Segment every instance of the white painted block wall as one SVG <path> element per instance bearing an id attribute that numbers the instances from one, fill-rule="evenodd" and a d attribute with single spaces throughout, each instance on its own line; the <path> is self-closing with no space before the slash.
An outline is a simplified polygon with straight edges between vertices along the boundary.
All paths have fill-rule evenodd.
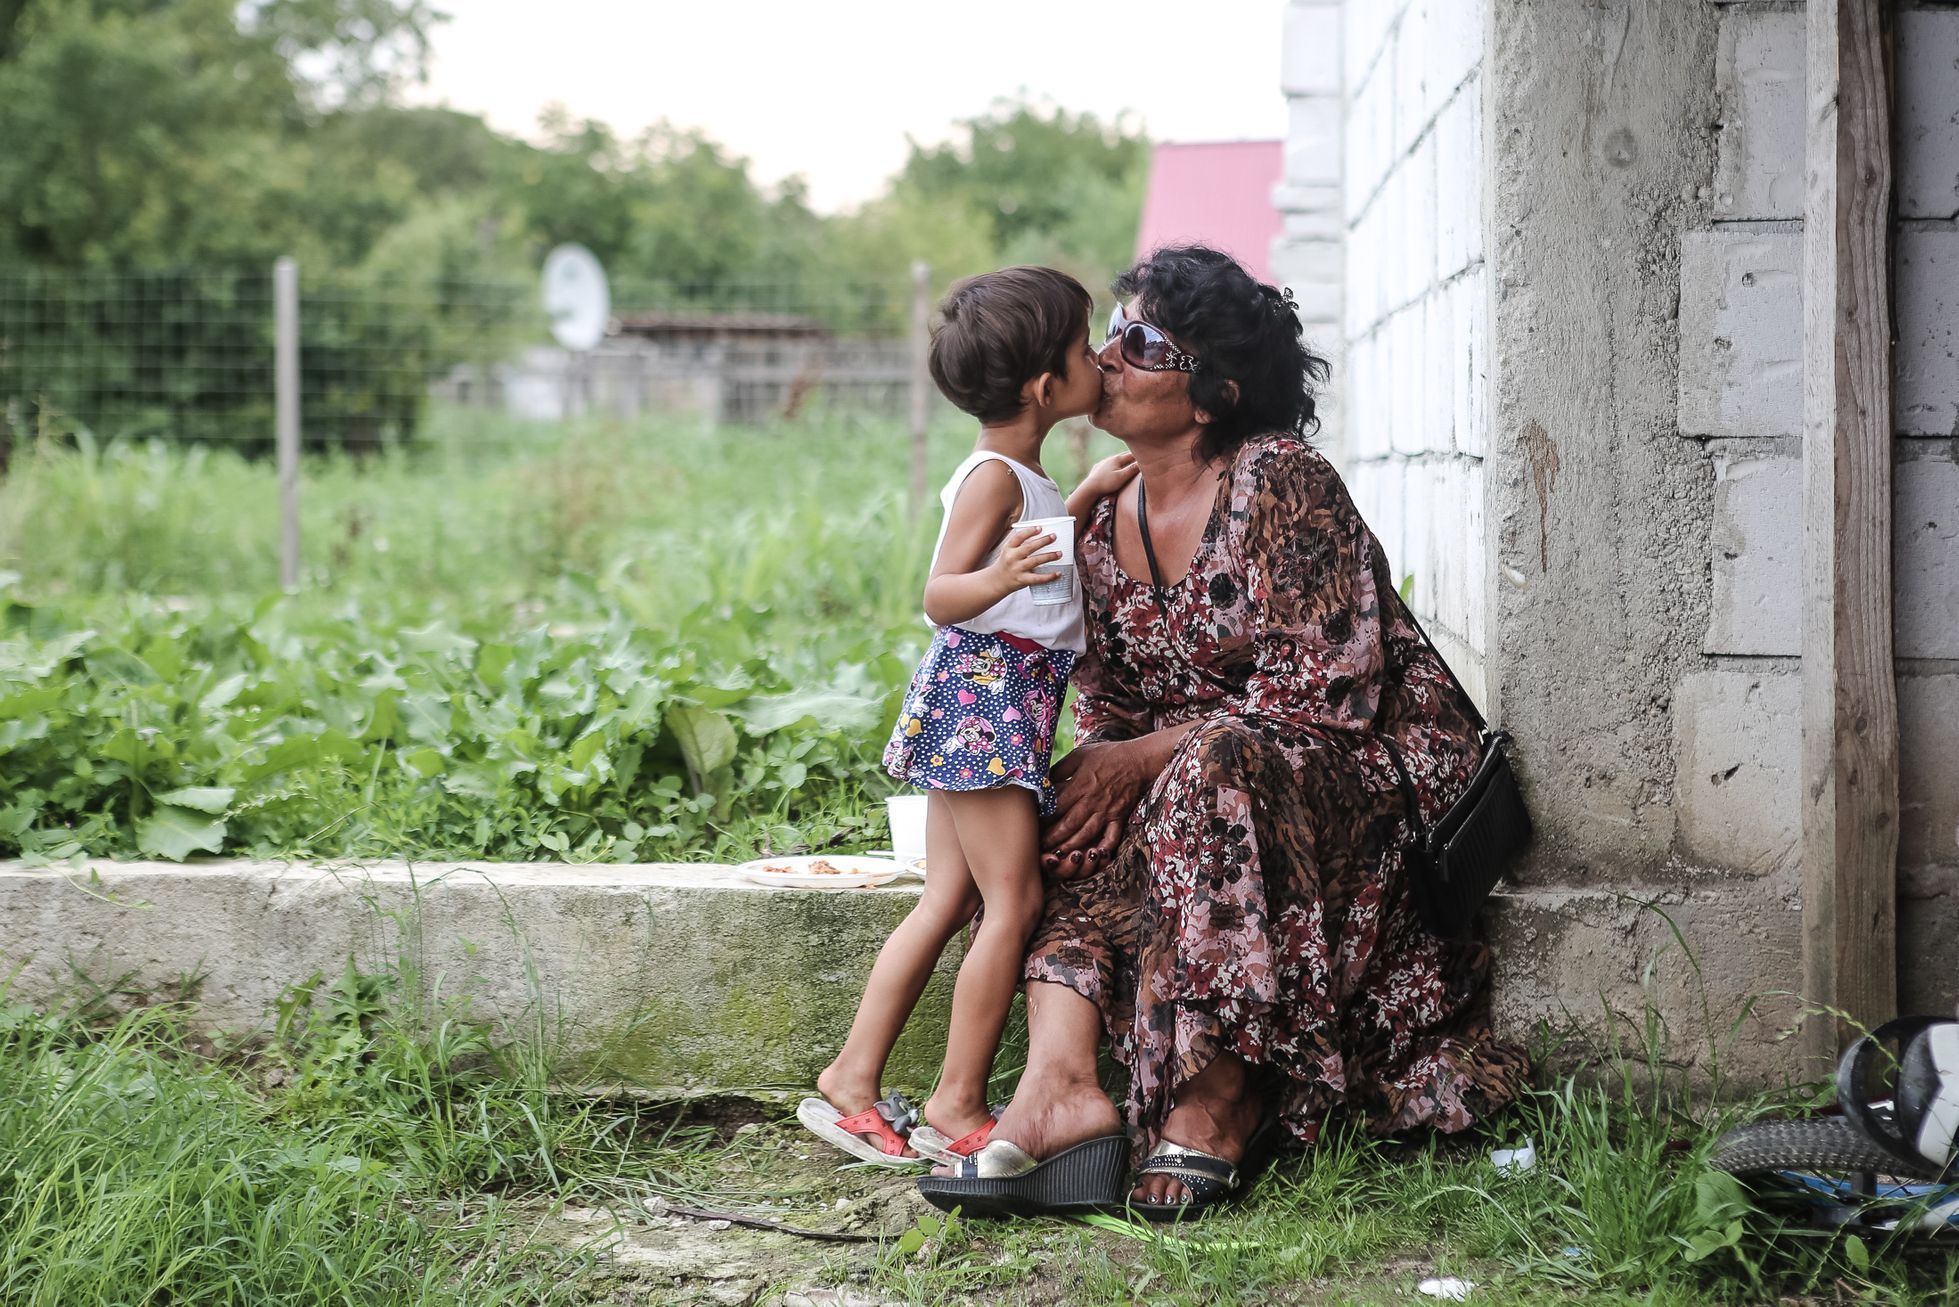
<path id="1" fill-rule="evenodd" d="M 1483 209 L 1484 154 L 1481 76 L 1488 0 L 1347 0 L 1341 5 L 1345 131 L 1345 312 L 1341 332 L 1348 365 L 1340 381 L 1344 438 L 1340 461 L 1364 515 L 1382 541 L 1396 578 L 1407 578 L 1417 614 L 1473 694 L 1483 697 L 1488 575 L 1482 458 L 1486 447 L 1488 302 Z"/>

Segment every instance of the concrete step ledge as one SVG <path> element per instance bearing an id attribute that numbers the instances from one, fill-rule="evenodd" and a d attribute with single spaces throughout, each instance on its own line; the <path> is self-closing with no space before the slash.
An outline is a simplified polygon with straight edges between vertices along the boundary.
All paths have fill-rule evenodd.
<path id="1" fill-rule="evenodd" d="M 363 973 L 404 972 L 416 977 L 424 999 L 462 1002 L 507 1038 L 540 1032 L 580 1079 L 677 1091 L 811 1085 L 842 1039 L 879 946 L 919 897 L 916 881 L 877 889 L 803 891 L 751 885 L 723 866 L 358 862 L 320 864 L 232 861 L 186 864 L 97 861 L 80 870 L 0 863 L 0 976 L 11 976 L 11 1000 L 54 1006 L 105 986 L 168 994 L 189 977 L 194 1019 L 205 1029 L 241 1036 L 269 1029 L 279 995 L 316 974 L 337 975 L 351 958 Z M 891 1062 L 891 1084 L 929 1087 L 940 1063 L 958 945 L 943 960 Z"/>
<path id="2" fill-rule="evenodd" d="M 187 864 L 98 861 L 80 870 L 0 863 L 0 977 L 11 975 L 12 999 L 53 1006 L 105 985 L 169 995 L 191 976 L 195 1018 L 207 1029 L 241 1035 L 268 1029 L 280 994 L 316 974 L 337 975 L 351 957 L 360 971 L 412 973 L 425 1000 L 462 1002 L 508 1039 L 541 1032 L 581 1083 L 672 1093 L 808 1087 L 842 1041 L 880 944 L 918 898 L 915 881 L 875 890 L 802 891 L 751 885 L 722 865 L 348 862 L 324 864 L 230 861 Z M 1614 1012 L 1621 1037 L 1635 1037 L 1649 1005 L 1666 1021 L 1672 1062 L 1705 1074 L 1717 1043 L 1731 1085 L 1771 1085 L 1792 1071 L 1792 1044 L 1777 1039 L 1800 1011 L 1799 914 L 1793 886 L 1771 878 L 1706 879 L 1638 894 L 1560 886 L 1505 887 L 1491 902 L 1497 1026 L 1509 1036 L 1539 1043 L 1574 1030 L 1562 1059 L 1584 1062 Z M 894 1056 L 888 1083 L 918 1091 L 931 1085 L 941 1056 L 958 945 L 947 952 Z M 1735 1011 L 1753 996 L 1754 1017 L 1731 1032 Z"/>

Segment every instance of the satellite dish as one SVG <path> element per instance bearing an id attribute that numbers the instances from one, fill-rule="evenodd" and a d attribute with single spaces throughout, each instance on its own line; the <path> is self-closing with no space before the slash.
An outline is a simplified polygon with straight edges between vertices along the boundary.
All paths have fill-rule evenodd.
<path id="1" fill-rule="evenodd" d="M 591 351 L 604 338 L 610 316 L 610 300 L 607 279 L 598 258 L 580 244 L 562 244 L 551 250 L 544 263 L 542 278 L 542 299 L 555 339 L 566 349 L 578 352 Z"/>

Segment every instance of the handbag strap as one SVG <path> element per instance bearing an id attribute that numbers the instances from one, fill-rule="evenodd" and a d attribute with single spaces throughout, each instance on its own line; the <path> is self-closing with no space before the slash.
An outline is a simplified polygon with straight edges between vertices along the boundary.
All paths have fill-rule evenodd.
<path id="1" fill-rule="evenodd" d="M 1139 475 L 1137 482 L 1137 497 L 1136 510 L 1139 533 L 1154 587 L 1160 592 L 1165 588 L 1147 521 L 1147 500 L 1145 483 Z"/>

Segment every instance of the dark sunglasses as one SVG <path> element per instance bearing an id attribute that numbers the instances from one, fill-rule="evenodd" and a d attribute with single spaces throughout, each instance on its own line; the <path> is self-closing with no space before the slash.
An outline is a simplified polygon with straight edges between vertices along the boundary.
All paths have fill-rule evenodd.
<path id="1" fill-rule="evenodd" d="M 1175 347 L 1160 329 L 1146 322 L 1126 318 L 1122 304 L 1116 303 L 1111 315 L 1105 341 L 1119 341 L 1119 354 L 1128 365 L 1146 371 L 1176 370 L 1193 372 L 1199 361 L 1196 356 L 1184 352 Z"/>

